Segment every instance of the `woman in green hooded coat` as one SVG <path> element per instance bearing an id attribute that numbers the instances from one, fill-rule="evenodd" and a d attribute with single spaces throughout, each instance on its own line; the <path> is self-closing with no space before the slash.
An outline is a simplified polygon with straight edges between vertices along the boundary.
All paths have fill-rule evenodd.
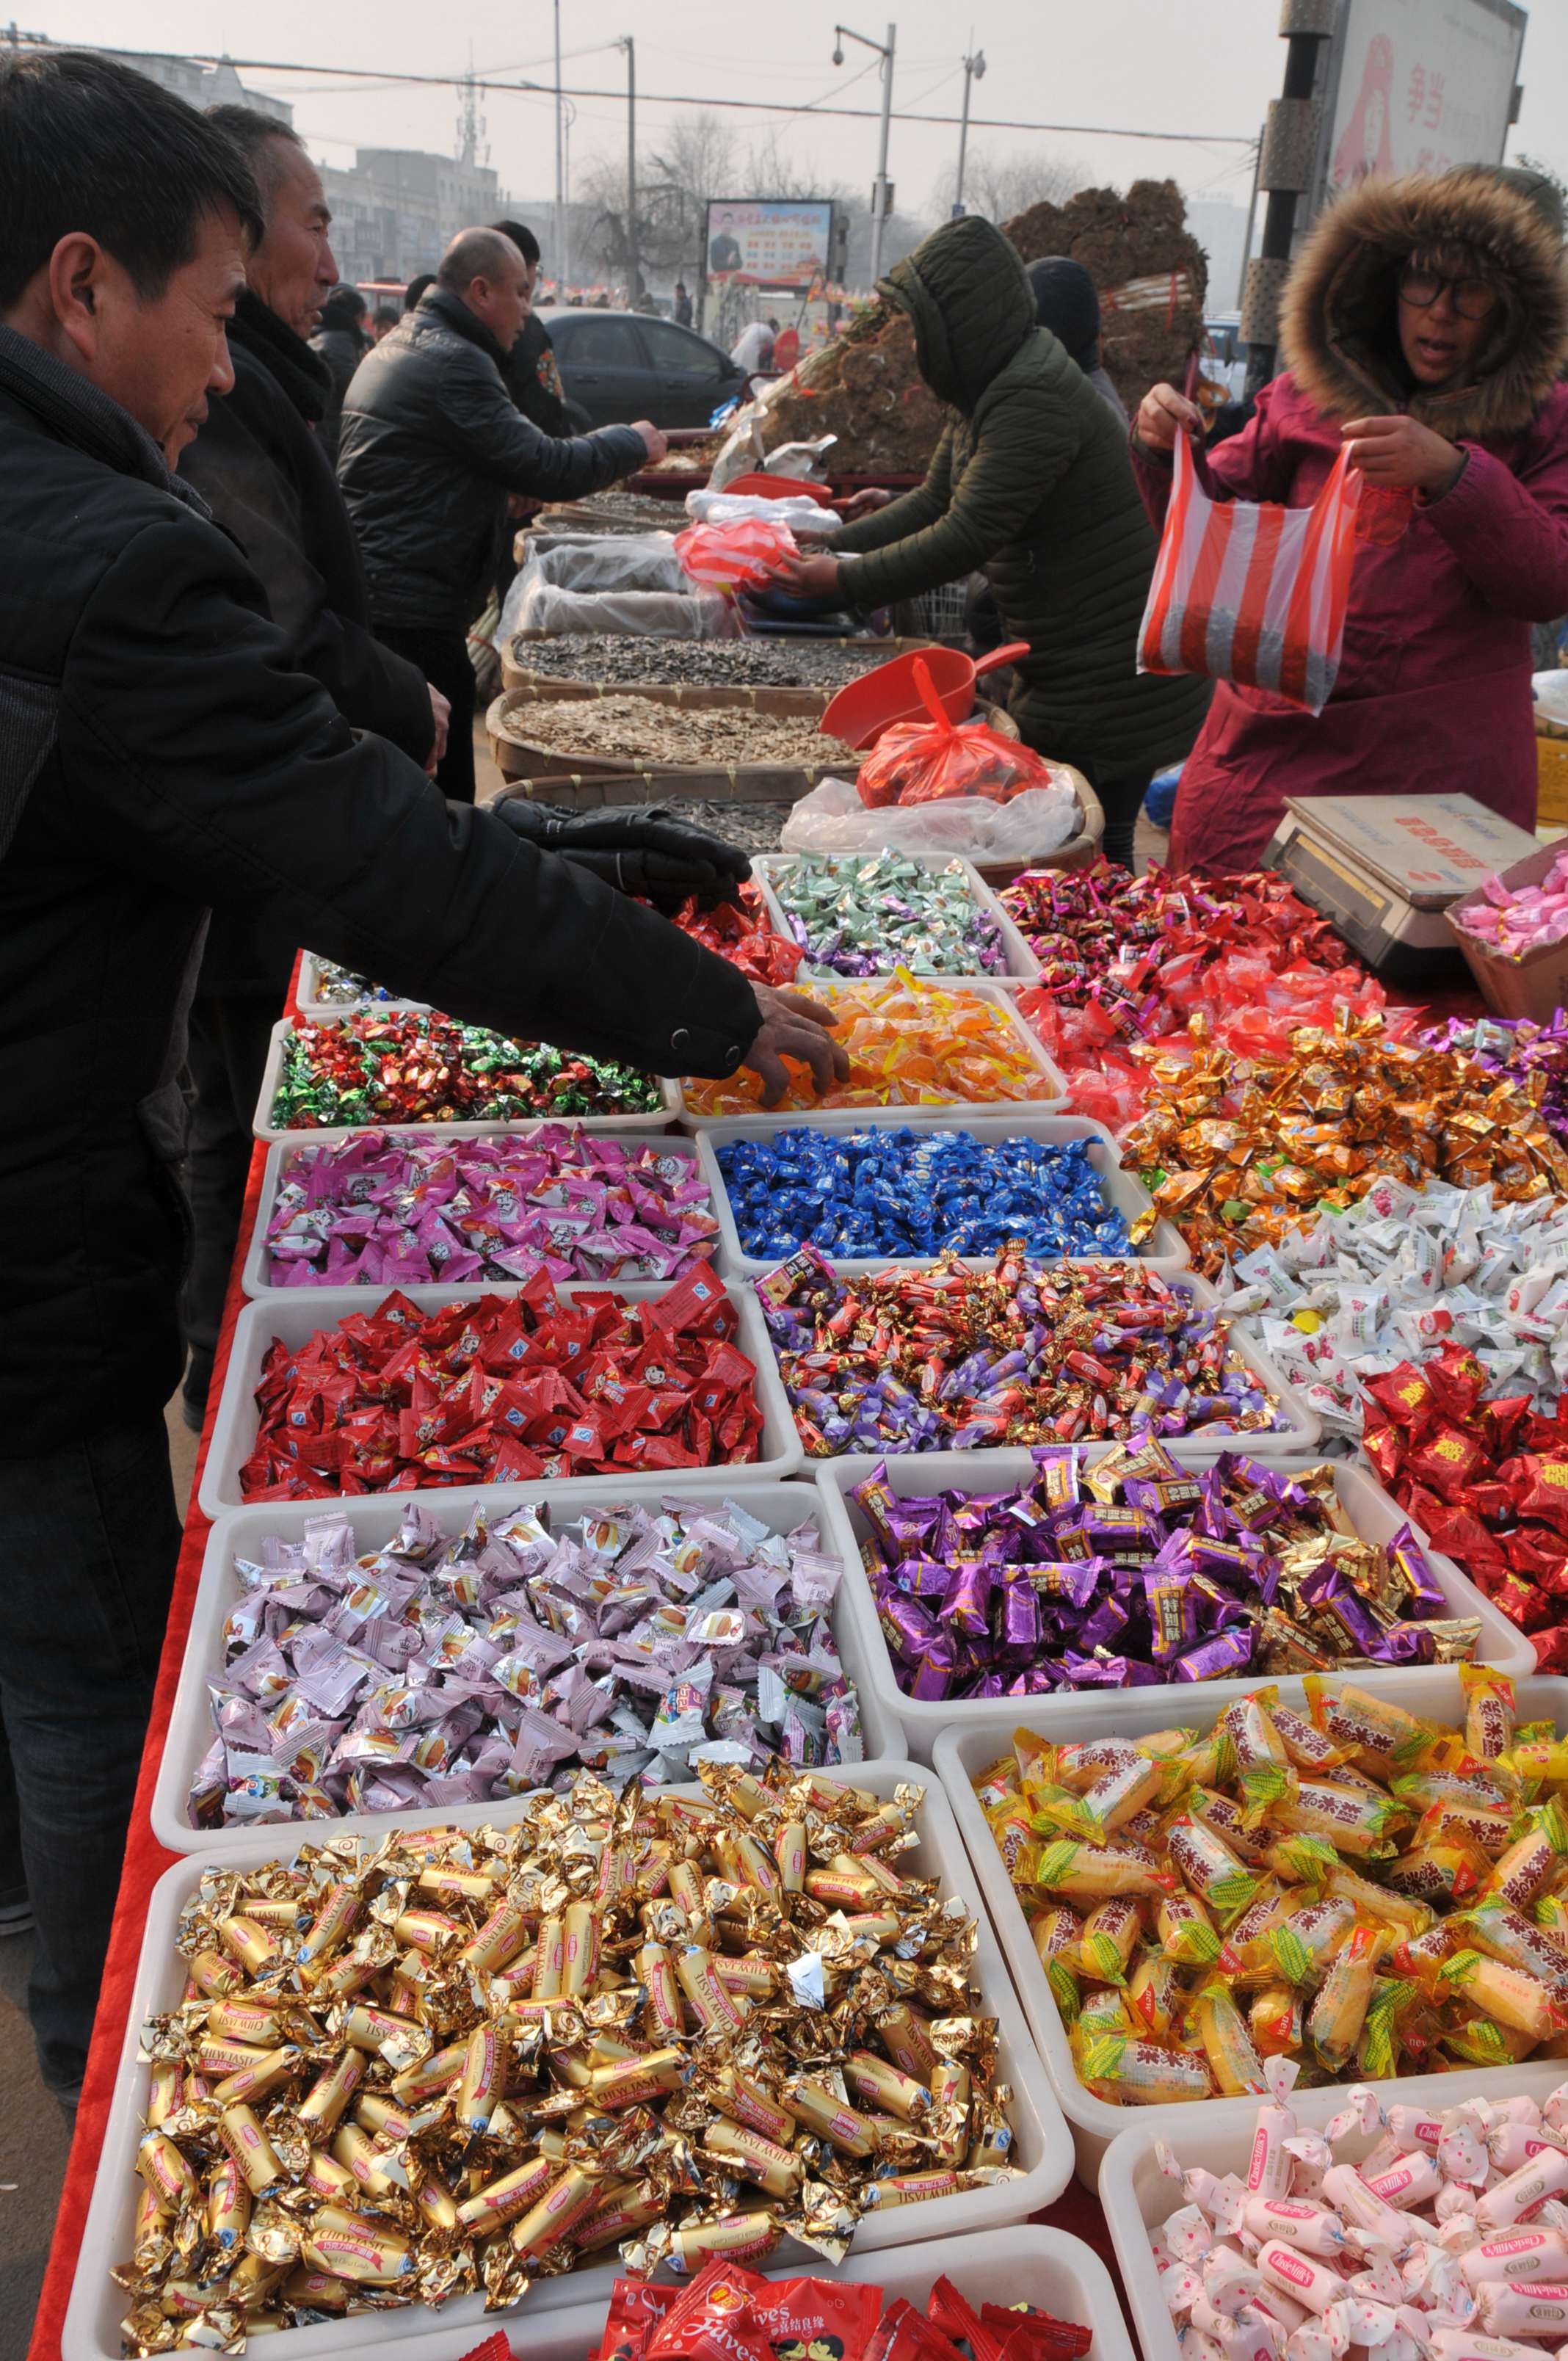
<path id="1" fill-rule="evenodd" d="M 948 222 L 891 269 L 877 291 L 911 318 L 921 376 L 949 413 L 924 484 L 878 511 L 826 536 L 823 553 L 794 561 L 779 579 L 806 595 L 839 594 L 868 611 L 984 571 L 995 595 L 1007 639 L 1029 642 L 1010 706 L 1025 741 L 1045 755 L 1074 764 L 1091 778 L 1106 809 L 1106 852 L 1130 863 L 1134 824 L 1152 773 L 1186 753 L 1203 718 L 1210 685 L 1192 678 L 1140 676 L 1135 668 L 1137 635 L 1157 544 L 1132 472 L 1125 435 L 1056 336 L 1036 324 L 1033 298 L 1017 252 L 993 225 L 974 216 Z"/>

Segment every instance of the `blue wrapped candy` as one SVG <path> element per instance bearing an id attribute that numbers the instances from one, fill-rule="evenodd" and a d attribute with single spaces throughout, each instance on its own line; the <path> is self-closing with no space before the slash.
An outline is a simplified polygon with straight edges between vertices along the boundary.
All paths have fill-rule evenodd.
<path id="1" fill-rule="evenodd" d="M 740 1138 L 716 1150 L 744 1254 L 759 1259 L 778 1260 L 809 1241 L 829 1261 L 863 1257 L 928 1257 L 950 1251 L 968 1257 L 992 1257 L 1018 1238 L 1032 1259 L 1132 1254 L 1125 1219 L 1106 1200 L 1085 1138 L 1052 1145 L 1022 1136 L 987 1141 L 963 1130 L 870 1129 L 841 1134 L 801 1126 L 762 1138 Z"/>

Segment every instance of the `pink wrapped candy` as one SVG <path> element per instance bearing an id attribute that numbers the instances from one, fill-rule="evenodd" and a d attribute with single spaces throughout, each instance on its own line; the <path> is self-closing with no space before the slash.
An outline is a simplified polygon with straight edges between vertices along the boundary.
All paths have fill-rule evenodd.
<path id="1" fill-rule="evenodd" d="M 1487 876 L 1481 890 L 1485 900 L 1455 909 L 1455 921 L 1501 956 L 1519 959 L 1528 951 L 1568 938 L 1568 850 L 1563 851 L 1539 882 L 1508 887 L 1497 874 Z"/>

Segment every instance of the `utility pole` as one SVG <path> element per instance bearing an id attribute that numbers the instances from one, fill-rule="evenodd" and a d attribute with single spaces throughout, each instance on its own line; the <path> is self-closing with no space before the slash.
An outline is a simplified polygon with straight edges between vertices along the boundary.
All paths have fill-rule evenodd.
<path id="1" fill-rule="evenodd" d="M 565 201 L 562 220 L 559 254 L 559 270 L 562 302 L 565 301 L 570 268 L 570 132 L 577 112 L 570 99 L 563 102 L 564 126 L 563 140 Z"/>
<path id="2" fill-rule="evenodd" d="M 983 51 L 978 51 L 962 59 L 965 75 L 954 202 L 951 208 L 951 217 L 958 218 L 964 214 L 963 192 L 972 81 L 983 78 L 987 66 Z"/>
<path id="3" fill-rule="evenodd" d="M 1237 285 L 1236 302 L 1239 312 L 1245 301 L 1247 269 L 1250 260 L 1259 188 L 1259 179 L 1262 163 L 1263 142 L 1261 134 L 1254 148 L 1254 167 L 1243 250 Z"/>
<path id="4" fill-rule="evenodd" d="M 555 93 L 554 97 L 555 188 L 554 194 L 554 262 L 564 291 L 565 243 L 565 216 L 564 109 L 562 82 L 561 0 L 554 0 L 554 68 Z"/>
<path id="5" fill-rule="evenodd" d="M 627 247 L 628 261 L 628 310 L 635 309 L 639 271 L 635 212 L 636 199 L 635 49 L 633 36 L 625 36 L 620 42 L 627 53 L 628 72 Z"/>
<path id="6" fill-rule="evenodd" d="M 842 42 L 846 37 L 873 49 L 881 58 L 882 104 L 878 169 L 872 190 L 871 242 L 871 276 L 874 286 L 881 274 L 881 258 L 885 221 L 892 209 L 892 189 L 887 178 L 887 168 L 897 26 L 889 23 L 886 43 L 878 42 L 842 25 L 836 26 L 833 61 L 837 67 L 844 63 Z"/>
<path id="7" fill-rule="evenodd" d="M 1336 0 L 1281 0 L 1279 33 L 1288 42 L 1282 96 L 1270 104 L 1259 159 L 1258 185 L 1268 192 L 1260 254 L 1248 261 L 1240 334 L 1249 348 L 1245 394 L 1251 399 L 1275 374 L 1280 297 L 1289 266 L 1299 196 L 1310 188 L 1321 125 L 1321 101 L 1314 95 L 1322 45 L 1334 32 Z"/>

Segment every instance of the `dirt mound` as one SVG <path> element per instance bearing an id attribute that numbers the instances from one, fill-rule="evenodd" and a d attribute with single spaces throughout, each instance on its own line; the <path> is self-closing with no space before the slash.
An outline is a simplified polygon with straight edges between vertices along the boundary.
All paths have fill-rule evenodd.
<path id="1" fill-rule="evenodd" d="M 1208 267 L 1203 250 L 1186 226 L 1185 203 L 1175 181 L 1136 181 L 1124 195 L 1109 188 L 1081 191 L 1061 206 L 1042 202 L 1003 225 L 1025 263 L 1051 254 L 1069 255 L 1087 268 L 1101 295 L 1107 369 L 1131 413 L 1153 383 L 1164 379 L 1179 384 L 1201 330 Z"/>

